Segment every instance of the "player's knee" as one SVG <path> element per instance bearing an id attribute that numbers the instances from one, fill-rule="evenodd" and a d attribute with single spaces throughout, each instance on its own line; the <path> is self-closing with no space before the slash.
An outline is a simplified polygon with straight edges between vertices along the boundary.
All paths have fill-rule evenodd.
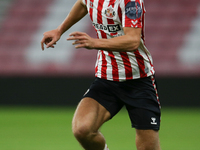
<path id="1" fill-rule="evenodd" d="M 159 150 L 157 146 L 152 143 L 147 143 L 149 142 L 143 144 L 139 146 L 137 146 L 137 148 L 139 150 Z"/>
<path id="2" fill-rule="evenodd" d="M 90 129 L 87 125 L 82 125 L 78 127 L 77 126 L 73 128 L 73 133 L 75 137 L 79 140 L 83 140 L 84 138 L 84 140 L 89 139 L 92 134 L 91 130 Z"/>

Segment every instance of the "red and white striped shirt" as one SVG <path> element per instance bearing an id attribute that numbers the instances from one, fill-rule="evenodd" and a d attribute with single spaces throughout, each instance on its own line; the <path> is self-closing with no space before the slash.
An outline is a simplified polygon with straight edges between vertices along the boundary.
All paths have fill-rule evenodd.
<path id="1" fill-rule="evenodd" d="M 97 33 L 98 39 L 104 38 L 108 39 L 124 35 L 123 27 L 142 28 L 141 41 L 138 50 L 131 52 L 116 52 L 114 51 L 110 52 L 102 50 L 98 50 L 98 54 L 95 69 L 95 76 L 101 78 L 113 81 L 122 81 L 146 77 L 154 74 L 154 70 L 152 62 L 152 58 L 150 53 L 147 49 L 144 42 L 144 13 L 145 15 L 144 0 L 82 0 L 86 6 L 94 27 Z"/>

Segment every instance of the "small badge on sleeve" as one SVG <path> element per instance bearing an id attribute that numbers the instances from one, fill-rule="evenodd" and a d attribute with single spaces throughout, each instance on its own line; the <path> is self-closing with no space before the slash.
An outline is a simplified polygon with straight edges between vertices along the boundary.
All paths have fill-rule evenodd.
<path id="1" fill-rule="evenodd" d="M 125 13 L 128 18 L 133 19 L 137 19 L 141 17 L 142 13 L 142 9 L 141 5 L 137 2 L 133 1 L 129 2 L 128 2 L 125 7 Z"/>

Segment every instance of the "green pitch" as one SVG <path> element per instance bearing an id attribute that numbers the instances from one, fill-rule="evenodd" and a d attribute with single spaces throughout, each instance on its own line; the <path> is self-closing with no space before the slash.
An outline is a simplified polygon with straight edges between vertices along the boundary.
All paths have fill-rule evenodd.
<path id="1" fill-rule="evenodd" d="M 0 150 L 83 150 L 76 141 L 72 134 L 71 129 L 71 122 L 73 114 L 75 108 L 63 107 L 39 107 L 5 107 L 1 106 L 0 109 Z M 185 109 L 167 108 L 162 108 L 162 116 L 160 136 L 162 150 L 200 150 L 200 109 L 195 109 L 189 108 Z M 136 150 L 135 145 L 135 132 L 132 128 L 126 111 L 122 110 L 119 114 L 110 121 L 105 124 L 101 129 L 102 132 L 106 138 L 110 150 Z"/>

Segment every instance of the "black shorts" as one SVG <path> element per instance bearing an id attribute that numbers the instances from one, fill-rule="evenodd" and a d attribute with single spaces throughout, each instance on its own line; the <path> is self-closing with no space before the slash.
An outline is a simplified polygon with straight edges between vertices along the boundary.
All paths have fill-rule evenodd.
<path id="1" fill-rule="evenodd" d="M 133 127 L 137 129 L 148 129 L 159 130 L 160 126 L 160 114 L 161 116 L 160 108 L 160 104 L 158 98 L 155 80 L 153 75 L 149 77 L 131 80 L 129 80 L 122 82 L 111 81 L 103 79 L 97 78 L 94 81 L 91 85 L 89 89 L 85 94 L 83 97 L 89 97 L 94 99 L 103 106 L 110 112 L 111 116 L 111 118 L 117 114 L 121 109 L 124 105 L 125 106 L 129 114 L 130 119 Z"/>

